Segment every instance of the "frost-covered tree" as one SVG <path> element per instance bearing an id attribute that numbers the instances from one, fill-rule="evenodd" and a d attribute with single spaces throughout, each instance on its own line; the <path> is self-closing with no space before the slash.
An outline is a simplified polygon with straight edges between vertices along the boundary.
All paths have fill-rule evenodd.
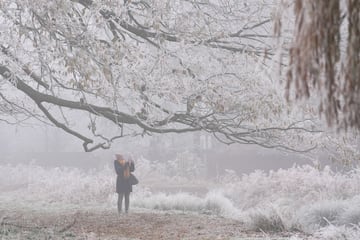
<path id="1" fill-rule="evenodd" d="M 202 1 L 174 0 L 97 0 L 39 0 L 35 1 L 21 0 L 0 0 L 0 76 L 0 102 L 1 120 L 16 124 L 29 118 L 53 125 L 81 140 L 86 151 L 110 147 L 112 142 L 119 138 L 156 133 L 179 133 L 199 131 L 206 131 L 213 134 L 224 143 L 256 144 L 268 148 L 279 148 L 298 151 L 307 151 L 316 145 L 311 142 L 302 140 L 315 132 L 312 120 L 295 117 L 286 117 L 287 107 L 278 91 L 278 81 L 267 74 L 274 54 L 271 15 L 274 5 L 273 1 L 206 0 Z"/>
<path id="2" fill-rule="evenodd" d="M 319 106 L 319 111 L 324 114 L 329 124 L 335 124 L 342 128 L 347 129 L 351 127 L 360 129 L 360 18 L 360 1 L 356 0 L 332 0 L 328 1 L 318 0 L 296 0 L 294 6 L 296 16 L 294 41 L 290 50 L 290 64 L 287 76 L 288 82 L 287 89 L 294 85 L 296 90 L 296 97 L 315 95 L 319 96 L 317 102 Z"/>

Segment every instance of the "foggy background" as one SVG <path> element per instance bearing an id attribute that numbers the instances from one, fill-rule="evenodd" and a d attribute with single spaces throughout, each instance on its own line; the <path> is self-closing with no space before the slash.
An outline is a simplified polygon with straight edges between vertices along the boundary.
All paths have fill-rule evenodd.
<path id="1" fill-rule="evenodd" d="M 83 151 L 80 141 L 58 129 L 50 126 L 23 126 L 1 125 L 0 129 L 1 133 L 0 138 L 1 154 L 0 163 L 7 164 L 29 163 L 43 166 L 56 167 L 65 166 L 86 169 L 101 168 L 107 165 L 112 166 L 115 152 L 133 156 L 135 161 L 141 161 L 140 158 L 144 158 L 154 162 L 164 162 L 178 158 L 188 165 L 194 163 L 202 165 L 202 176 L 206 178 L 214 178 L 224 173 L 226 169 L 233 169 L 237 174 L 250 173 L 257 169 L 267 171 L 282 168 L 288 168 L 295 165 L 313 164 L 312 160 L 302 155 L 293 153 L 289 154 L 275 149 L 267 149 L 254 145 L 245 145 L 235 144 L 229 146 L 219 142 L 212 136 L 205 133 L 167 134 L 119 139 L 110 150 L 98 150 L 94 152 L 87 153 Z M 335 167 L 325 154 L 317 159 L 321 163 L 321 167 L 328 165 Z"/>

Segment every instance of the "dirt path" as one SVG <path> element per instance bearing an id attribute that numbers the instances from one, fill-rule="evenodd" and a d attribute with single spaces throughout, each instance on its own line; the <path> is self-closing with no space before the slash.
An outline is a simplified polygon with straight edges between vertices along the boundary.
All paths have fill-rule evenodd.
<path id="1" fill-rule="evenodd" d="M 115 239 L 169 239 L 173 240 L 178 239 L 263 239 L 288 239 L 289 234 L 285 233 L 281 234 L 269 234 L 245 231 L 242 223 L 238 221 L 215 216 L 175 213 L 148 213 L 134 212 L 127 215 L 118 216 L 116 213 L 108 211 L 96 212 L 87 212 L 81 211 L 70 213 L 63 213 L 59 214 L 53 213 L 25 212 L 0 210 L 0 239 L 74 239 L 78 240 L 83 239 Z M 291 233 L 292 237 L 297 233 Z"/>

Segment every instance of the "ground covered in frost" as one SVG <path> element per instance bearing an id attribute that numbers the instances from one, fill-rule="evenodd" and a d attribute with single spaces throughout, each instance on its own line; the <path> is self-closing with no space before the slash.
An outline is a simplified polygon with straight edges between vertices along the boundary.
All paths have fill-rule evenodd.
<path id="1" fill-rule="evenodd" d="M 26 211 L 20 211 L 12 212 L 1 210 L 3 216 L 0 234 L 3 239 L 220 239 L 241 239 L 250 237 L 254 239 L 286 239 L 291 235 L 295 240 L 294 236 L 308 237 L 303 234 L 297 233 L 283 233 L 269 234 L 245 230 L 243 224 L 239 221 L 220 217 L 197 214 L 172 213 L 138 212 L 132 212 L 127 215 L 119 216 L 114 212 L 104 211 L 78 211 L 74 213 L 43 213 Z"/>
<path id="2" fill-rule="evenodd" d="M 0 239 L 116 239 L 120 237 L 132 239 L 239 239 L 247 237 L 257 237 L 261 239 L 339 239 L 360 240 L 360 169 L 355 169 L 349 172 L 337 173 L 327 168 L 319 170 L 309 166 L 295 167 L 289 169 L 267 172 L 258 171 L 238 177 L 232 170 L 216 181 L 212 181 L 173 175 L 167 176 L 155 171 L 161 167 L 148 164 L 144 160 L 137 164 L 136 173 L 140 181 L 131 196 L 131 214 L 119 217 L 116 213 L 116 200 L 114 171 L 111 166 L 87 171 L 74 168 L 48 168 L 32 164 L 28 165 L 0 165 Z"/>

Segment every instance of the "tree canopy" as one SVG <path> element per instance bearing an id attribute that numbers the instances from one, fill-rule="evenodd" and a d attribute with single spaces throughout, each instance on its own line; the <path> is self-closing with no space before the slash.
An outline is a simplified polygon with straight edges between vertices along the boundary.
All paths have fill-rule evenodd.
<path id="1" fill-rule="evenodd" d="M 268 148 L 277 148 L 296 151 L 307 151 L 315 146 L 310 140 L 303 144 L 302 139 L 317 131 L 311 119 L 286 116 L 288 108 L 282 100 L 277 79 L 273 79 L 268 71 L 275 55 L 271 16 L 275 4 L 271 1 L 245 1 L 241 3 L 235 0 L 220 1 L 154 0 L 145 1 L 117 0 L 94 1 L 90 0 L 58 0 L 50 1 L 0 0 L 0 43 L 1 47 L 0 68 L 0 101 L 1 121 L 13 124 L 18 124 L 30 118 L 57 127 L 81 140 L 86 151 L 110 147 L 112 142 L 119 138 L 158 133 L 180 133 L 198 131 L 207 131 L 224 143 L 256 144 Z"/>

